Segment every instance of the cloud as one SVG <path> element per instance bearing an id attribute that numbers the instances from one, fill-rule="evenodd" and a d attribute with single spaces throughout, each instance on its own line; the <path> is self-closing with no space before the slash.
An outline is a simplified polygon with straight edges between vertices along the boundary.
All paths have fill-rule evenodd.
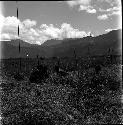
<path id="1" fill-rule="evenodd" d="M 109 17 L 105 14 L 101 15 L 100 14 L 97 18 L 97 19 L 102 20 L 107 20 L 108 18 Z"/>
<path id="2" fill-rule="evenodd" d="M 2 28 L 1 35 L 1 40 L 8 40 L 17 38 L 17 27 L 20 22 L 17 18 L 13 16 L 11 18 L 10 16 L 6 17 L 3 16 L 2 18 L 3 18 Z"/>
<path id="3" fill-rule="evenodd" d="M 10 40 L 10 35 L 6 33 L 2 33 L 1 35 L 1 39 L 4 40 Z"/>
<path id="4" fill-rule="evenodd" d="M 80 5 L 79 11 L 83 10 L 87 10 L 89 8 L 86 6 Z"/>
<path id="5" fill-rule="evenodd" d="M 105 2 L 104 1 L 110 4 L 111 7 L 106 9 L 99 8 L 99 12 L 104 13 L 106 13 L 102 15 L 104 16 L 105 14 L 105 19 L 106 19 L 112 16 L 122 16 L 121 5 L 121 1 L 119 0 L 101 0 L 101 1 Z M 98 16 L 98 19 L 101 19 L 101 16 Z"/>
<path id="6" fill-rule="evenodd" d="M 20 25 L 20 20 L 13 16 L 11 16 L 13 17 L 9 16 L 5 18 L 4 21 L 4 26 L 8 26 L 17 27 L 18 25 L 19 23 Z"/>
<path id="7" fill-rule="evenodd" d="M 0 30 L 2 28 L 4 21 L 4 17 L 0 12 Z"/>
<path id="8" fill-rule="evenodd" d="M 61 36 L 62 40 L 64 38 L 81 38 L 87 36 L 89 35 L 84 31 L 79 31 L 78 29 L 74 29 L 71 25 L 67 23 L 63 23 L 61 26 Z"/>
<path id="9" fill-rule="evenodd" d="M 27 19 L 22 22 L 25 27 L 28 28 L 35 26 L 37 23 L 36 21 L 28 19 Z"/>
<path id="10" fill-rule="evenodd" d="M 117 15 L 121 16 L 121 11 L 122 13 L 121 8 L 121 0 L 96 0 L 96 2 L 91 0 L 75 0 L 71 1 L 67 1 L 67 3 L 70 7 L 79 6 L 78 9 L 79 13 L 80 11 L 84 11 L 88 13 L 93 14 L 99 12 L 103 13 L 103 14 L 98 16 L 97 19 L 101 20 L 105 20 L 112 16 Z M 107 5 L 111 7 L 108 8 L 106 9 L 102 8 L 104 7 L 103 4 L 104 3 L 109 4 Z"/>
<path id="11" fill-rule="evenodd" d="M 67 23 L 63 23 L 60 28 L 55 27 L 53 24 L 50 24 L 49 26 L 45 24 L 42 24 L 40 27 L 40 33 L 43 34 L 43 35 L 48 37 L 49 38 L 63 39 L 66 38 L 80 38 L 88 35 L 87 34 L 85 31 L 79 31 L 78 29 L 74 29 L 71 25 Z"/>
<path id="12" fill-rule="evenodd" d="M 96 13 L 96 10 L 92 8 L 88 8 L 86 12 L 89 13 Z"/>
<path id="13" fill-rule="evenodd" d="M 87 12 L 90 13 L 96 13 L 96 9 L 88 9 Z"/>
<path id="14" fill-rule="evenodd" d="M 11 39 L 18 39 L 18 36 L 14 34 L 8 33 L 2 33 L 1 36 L 1 40 L 3 41 L 7 41 Z"/>
<path id="15" fill-rule="evenodd" d="M 105 9 L 103 9 L 99 8 L 100 13 L 101 12 L 105 12 L 106 13 L 97 17 L 99 20 L 105 20 L 112 16 L 117 15 L 117 16 L 121 16 L 122 15 L 121 12 L 122 14 L 121 7 L 115 7 L 117 6 L 111 8 Z"/>
<path id="16" fill-rule="evenodd" d="M 76 5 L 86 5 L 86 6 L 90 4 L 91 0 L 75 0 L 71 1 L 67 1 L 67 4 L 71 7 L 75 6 Z"/>
<path id="17" fill-rule="evenodd" d="M 115 15 L 121 15 L 121 11 L 122 13 L 121 8 L 122 7 L 115 7 L 117 6 L 111 8 L 105 9 L 103 9 L 99 8 L 99 11 L 102 12 L 106 12 L 108 16 Z"/>
<path id="18" fill-rule="evenodd" d="M 104 12 L 109 12 L 118 11 L 122 9 L 119 7 L 115 7 L 117 6 L 111 8 L 105 9 L 103 9 L 99 8 L 99 11 Z"/>
<path id="19" fill-rule="evenodd" d="M 4 21 L 4 17 L 0 11 L 0 41 L 2 38 L 1 37 L 3 36 L 1 36 L 3 25 Z M 0 8 L 1 6 L 1 1 L 0 3 Z"/>
<path id="20" fill-rule="evenodd" d="M 30 32 L 36 36 L 39 36 L 39 34 L 35 29 L 31 28 L 30 31 Z"/>
<path id="21" fill-rule="evenodd" d="M 3 27 L 2 32 L 6 33 L 10 33 L 16 35 L 17 35 L 18 30 L 17 32 L 17 30 L 19 29 L 17 28 L 19 24 L 20 31 L 20 35 L 22 34 L 24 34 L 22 35 L 27 34 L 27 31 L 29 35 L 31 31 L 33 33 L 31 34 L 36 34 L 32 27 L 36 25 L 36 21 L 34 21 L 27 19 L 22 22 L 20 20 L 13 16 L 7 16 L 9 17 L 4 17 Z"/>
<path id="22" fill-rule="evenodd" d="M 73 0 L 75 1 L 67 1 L 67 4 L 71 7 L 77 6 L 78 5 L 79 6 L 78 11 L 83 11 L 84 10 L 88 13 L 92 13 L 90 14 L 96 13 L 96 9 L 93 8 L 93 6 L 91 6 L 91 0 L 75 0 L 77 1 Z"/>
<path id="23" fill-rule="evenodd" d="M 109 28 L 105 30 L 105 32 L 109 32 L 113 30 L 117 30 L 119 28 L 115 28 L 113 29 Z"/>
<path id="24" fill-rule="evenodd" d="M 121 0 L 98 0 L 96 1 L 108 3 L 110 6 L 121 6 Z"/>
<path id="25" fill-rule="evenodd" d="M 79 4 L 88 5 L 90 4 L 91 0 L 78 0 L 79 2 Z"/>
<path id="26" fill-rule="evenodd" d="M 106 28 L 105 32 L 109 32 L 113 30 L 114 29 L 109 29 L 111 28 L 107 29 Z"/>
<path id="27" fill-rule="evenodd" d="M 79 11 L 85 10 L 87 13 L 96 13 L 96 11 L 92 6 L 88 6 L 80 5 Z"/>
<path id="28" fill-rule="evenodd" d="M 27 19 L 22 21 L 18 20 L 17 18 L 13 16 L 12 17 L 8 16 L 10 17 L 4 17 L 3 27 L 2 34 L 2 40 L 4 40 L 17 39 L 18 37 L 17 33 L 17 29 L 18 23 L 20 27 L 20 31 L 19 38 L 27 42 L 34 44 L 41 44 L 45 42 L 46 40 L 55 39 L 73 38 L 81 38 L 89 35 L 89 33 L 84 31 L 81 31 L 78 29 L 73 28 L 70 24 L 66 23 L 61 24 L 61 27 L 59 28 L 55 26 L 52 24 L 46 25 L 48 24 L 43 24 L 39 27 L 37 29 L 36 24 L 38 23 L 34 20 Z"/>
<path id="29" fill-rule="evenodd" d="M 39 35 L 35 29 L 32 27 L 36 26 L 37 22 L 33 20 L 27 19 L 21 22 L 20 20 L 13 16 L 7 16 L 9 17 L 4 17 L 3 27 L 2 32 L 2 39 L 5 40 L 12 39 L 16 39 L 18 38 L 17 33 L 18 35 L 17 31 L 18 33 L 17 29 L 18 30 L 17 28 L 19 24 L 20 31 L 19 29 L 20 33 L 19 31 L 19 38 L 25 40 L 27 42 L 31 42 L 31 43 L 35 42 L 32 40 L 35 40 L 35 37 L 39 36 Z"/>
<path id="30" fill-rule="evenodd" d="M 60 33 L 60 29 L 59 29 L 53 26 L 55 25 L 51 24 L 49 26 L 45 24 L 42 24 L 40 27 L 40 29 L 42 33 L 42 34 L 46 34 L 48 36 L 46 37 L 53 38 L 58 38 Z"/>
<path id="31" fill-rule="evenodd" d="M 67 1 L 67 4 L 71 7 L 73 7 L 74 6 L 79 4 L 75 1 Z"/>
<path id="32" fill-rule="evenodd" d="M 121 0 L 95 0 L 100 3 L 105 3 L 110 5 L 111 6 L 120 6 L 121 4 Z"/>
<path id="33" fill-rule="evenodd" d="M 119 11 L 113 11 L 113 12 L 109 14 L 109 16 L 116 15 L 122 16 L 120 15 L 122 15 L 122 11 L 118 10 Z"/>

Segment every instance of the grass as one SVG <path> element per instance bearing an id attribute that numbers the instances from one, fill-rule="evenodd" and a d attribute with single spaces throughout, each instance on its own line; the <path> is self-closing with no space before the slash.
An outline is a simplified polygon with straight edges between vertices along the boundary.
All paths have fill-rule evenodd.
<path id="1" fill-rule="evenodd" d="M 49 78 L 45 82 L 37 84 L 28 82 L 28 79 L 31 67 L 34 62 L 29 62 L 28 69 L 24 73 L 24 64 L 22 67 L 22 73 L 25 75 L 24 80 L 19 82 L 14 80 L 13 75 L 16 68 L 12 70 L 12 68 L 7 68 L 11 66 L 10 65 L 10 60 L 4 63 L 5 68 L 2 68 L 1 83 L 1 88 L 2 88 L 1 92 L 2 122 L 7 125 L 12 124 L 16 124 L 20 125 L 22 124 L 26 124 L 32 120 L 43 125 L 47 124 L 52 121 L 55 125 L 71 125 L 94 124 L 117 124 L 121 123 L 122 109 L 121 98 L 122 92 L 121 87 L 122 79 L 120 69 L 120 65 L 118 64 L 104 65 L 99 75 L 96 75 L 93 68 L 83 68 L 82 65 L 87 65 L 87 61 L 85 59 L 85 63 L 79 62 L 78 67 L 79 65 L 79 76 L 77 72 L 70 73 L 70 75 L 63 77 L 58 76 L 52 73 L 53 69 L 52 68 L 55 62 L 51 60 L 47 60 L 46 64 L 47 63 L 51 69 L 51 74 Z M 62 60 L 62 67 L 68 66 L 65 60 Z M 92 78 L 94 79 L 94 83 L 92 84 Z M 111 90 L 112 86 L 116 89 Z M 97 82 L 97 86 L 93 85 Z M 50 118 L 50 121 L 46 120 Z M 48 121 L 48 123 L 45 122 Z"/>

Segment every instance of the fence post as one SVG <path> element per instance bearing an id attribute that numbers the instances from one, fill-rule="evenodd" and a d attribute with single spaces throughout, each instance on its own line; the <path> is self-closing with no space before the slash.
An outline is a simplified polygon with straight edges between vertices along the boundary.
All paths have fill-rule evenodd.
<path id="1" fill-rule="evenodd" d="M 75 69 L 77 69 L 77 57 L 75 49 L 74 48 L 74 52 L 75 64 Z"/>
<path id="2" fill-rule="evenodd" d="M 37 65 L 39 65 L 39 55 L 37 53 Z"/>

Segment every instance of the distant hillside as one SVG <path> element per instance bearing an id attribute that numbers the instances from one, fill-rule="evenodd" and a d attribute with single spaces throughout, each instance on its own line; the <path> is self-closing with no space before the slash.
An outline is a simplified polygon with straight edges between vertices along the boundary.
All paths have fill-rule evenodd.
<path id="1" fill-rule="evenodd" d="M 21 43 L 21 47 L 25 47 L 38 46 L 37 44 L 31 44 L 22 40 L 18 39 L 14 40 L 16 39 L 13 39 L 9 41 L 1 41 L 5 43 L 3 44 L 9 44 L 13 46 L 17 46 L 16 47 L 19 45 L 19 41 Z"/>
<path id="2" fill-rule="evenodd" d="M 50 40 L 48 40 L 41 45 L 44 46 L 49 46 L 56 45 L 62 43 L 62 40 L 58 40 L 52 39 Z"/>
<path id="3" fill-rule="evenodd" d="M 121 30 L 114 30 L 106 34 L 101 35 L 96 37 L 92 37 L 88 36 L 88 37 L 72 39 L 56 40 L 49 40 L 45 42 L 45 43 L 41 45 L 31 44 L 20 40 L 21 50 L 21 57 L 26 57 L 27 54 L 32 58 L 36 57 L 37 53 L 40 56 L 50 57 L 54 56 L 65 57 L 69 57 L 73 56 L 73 50 L 75 49 L 77 56 L 87 56 L 88 52 L 88 47 L 91 55 L 101 55 L 106 53 L 109 47 L 114 49 L 114 54 L 120 54 L 121 50 L 120 41 L 121 43 L 122 39 L 120 35 L 121 34 Z M 1 41 L 2 45 L 2 58 L 8 58 L 12 57 L 15 58 L 19 57 L 18 50 L 19 40 L 13 40 L 9 41 Z"/>
<path id="4" fill-rule="evenodd" d="M 76 51 L 77 56 L 86 56 L 88 53 L 88 48 L 90 45 L 90 54 L 93 55 L 101 55 L 106 53 L 108 49 L 109 48 L 113 48 L 114 50 L 114 54 L 119 54 L 121 50 L 121 48 L 120 43 L 122 39 L 119 34 L 121 33 L 121 30 L 115 30 L 110 32 L 106 34 L 105 34 L 95 37 L 88 37 L 77 39 L 71 40 L 66 42 L 64 41 L 63 40 L 62 44 L 57 45 L 54 47 L 55 53 L 54 51 L 56 57 L 57 56 L 73 56 L 73 49 L 77 50 Z"/>

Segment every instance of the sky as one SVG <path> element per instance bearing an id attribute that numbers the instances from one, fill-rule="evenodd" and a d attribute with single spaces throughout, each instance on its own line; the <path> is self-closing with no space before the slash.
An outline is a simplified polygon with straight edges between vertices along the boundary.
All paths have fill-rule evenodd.
<path id="1" fill-rule="evenodd" d="M 20 1 L 16 5 L 16 1 L 4 1 L 0 3 L 1 12 L 0 13 L 0 21 L 1 23 L 0 30 L 2 27 L 0 39 L 3 40 L 17 39 L 19 38 L 25 41 L 33 44 L 37 44 L 41 45 L 43 43 L 47 40 L 52 39 L 76 38 L 82 38 L 87 36 L 91 33 L 93 36 L 97 36 L 109 32 L 109 31 L 122 28 L 121 19 L 121 1 L 119 0 L 76 0 L 72 1 Z M 19 37 L 17 34 L 17 28 L 19 24 L 20 32 Z M 19 18 L 17 19 L 17 7 L 18 5 L 19 11 Z"/>

